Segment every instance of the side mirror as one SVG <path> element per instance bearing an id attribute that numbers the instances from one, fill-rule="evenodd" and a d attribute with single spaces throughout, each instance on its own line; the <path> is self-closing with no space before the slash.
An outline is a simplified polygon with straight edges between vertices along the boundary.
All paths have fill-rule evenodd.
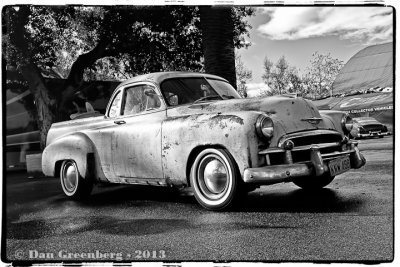
<path id="1" fill-rule="evenodd" d="M 168 97 L 167 100 L 169 104 L 169 105 L 174 106 L 178 105 L 178 101 L 179 99 L 177 95 L 172 95 Z"/>
<path id="2" fill-rule="evenodd" d="M 144 90 L 144 94 L 147 96 L 152 96 L 156 95 L 156 92 L 152 89 L 149 88 Z"/>

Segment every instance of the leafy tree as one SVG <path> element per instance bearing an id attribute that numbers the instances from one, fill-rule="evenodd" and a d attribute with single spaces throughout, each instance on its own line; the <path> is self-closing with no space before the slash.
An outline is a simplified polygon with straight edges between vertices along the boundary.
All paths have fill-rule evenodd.
<path id="1" fill-rule="evenodd" d="M 303 95 L 304 91 L 302 78 L 300 76 L 298 70 L 294 67 L 290 67 L 287 72 L 287 77 L 289 85 L 287 91 L 287 92 L 292 93 L 296 93 L 302 95 Z"/>
<path id="2" fill-rule="evenodd" d="M 236 72 L 237 90 L 239 94 L 243 97 L 247 97 L 247 88 L 246 83 L 250 80 L 252 79 L 252 71 L 247 68 L 244 64 L 242 60 L 240 55 L 237 54 L 235 57 Z"/>
<path id="3" fill-rule="evenodd" d="M 265 57 L 264 64 L 264 73 L 262 77 L 264 81 L 271 89 L 269 92 L 264 94 L 270 95 L 286 93 L 296 93 L 299 95 L 306 96 L 313 95 L 314 97 L 326 95 L 330 93 L 332 96 L 332 84 L 343 65 L 343 61 L 334 58 L 329 54 L 321 54 L 314 52 L 310 61 L 310 65 L 307 69 L 306 73 L 302 75 L 299 74 L 300 70 L 290 65 L 284 56 L 280 57 L 278 61 L 274 63 L 267 57 Z"/>
<path id="4" fill-rule="evenodd" d="M 207 24 L 201 27 L 200 18 L 207 15 L 207 9 L 200 13 L 199 8 L 189 6 L 159 7 L 137 6 L 90 7 L 64 6 L 53 7 L 27 6 L 8 6 L 3 9 L 3 54 L 8 69 L 16 68 L 24 76 L 34 97 L 38 115 L 37 120 L 41 135 L 41 145 L 44 146 L 48 130 L 53 122 L 67 119 L 70 100 L 86 79 L 110 79 L 115 80 L 149 72 L 172 70 L 198 71 L 204 69 L 204 64 L 211 57 L 203 54 L 202 34 L 208 30 Z M 249 26 L 243 17 L 253 13 L 252 9 L 240 7 L 221 12 L 226 22 L 228 15 L 233 22 L 232 34 L 226 35 L 224 39 L 233 38 L 233 45 L 238 48 L 246 46 L 243 35 L 247 33 Z M 47 71 L 66 80 L 60 88 L 50 88 L 42 75 Z M 213 46 L 205 41 L 204 46 Z M 225 66 L 231 64 L 224 61 Z"/>
<path id="5" fill-rule="evenodd" d="M 307 74 L 305 75 L 305 79 L 307 86 L 315 96 L 316 95 L 322 96 L 330 93 L 332 96 L 333 92 L 333 88 L 332 85 L 337 75 L 340 71 L 344 64 L 341 60 L 333 58 L 330 53 L 326 54 L 320 54 L 316 52 L 312 54 L 312 58 L 310 61 L 310 65 L 307 69 Z"/>
<path id="6" fill-rule="evenodd" d="M 267 57 L 265 57 L 264 62 L 264 73 L 262 77 L 264 81 L 272 90 L 271 94 L 281 94 L 286 92 L 288 88 L 290 80 L 289 81 L 290 68 L 289 64 L 284 56 L 281 56 L 275 64 Z"/>

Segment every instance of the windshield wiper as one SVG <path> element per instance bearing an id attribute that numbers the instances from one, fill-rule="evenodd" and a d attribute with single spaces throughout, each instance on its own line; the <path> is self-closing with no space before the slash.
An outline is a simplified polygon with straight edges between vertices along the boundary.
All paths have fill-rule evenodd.
<path id="1" fill-rule="evenodd" d="M 198 99 L 193 102 L 193 104 L 197 103 L 201 101 L 214 99 L 219 98 L 219 99 L 223 99 L 221 96 L 217 95 L 208 95 L 210 96 L 205 96 Z"/>

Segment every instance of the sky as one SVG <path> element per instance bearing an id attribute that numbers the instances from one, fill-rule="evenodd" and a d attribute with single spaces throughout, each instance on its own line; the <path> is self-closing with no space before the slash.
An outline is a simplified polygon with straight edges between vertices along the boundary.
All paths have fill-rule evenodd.
<path id="1" fill-rule="evenodd" d="M 249 95 L 259 92 L 260 88 L 265 87 L 261 77 L 263 73 L 263 61 L 266 56 L 275 63 L 281 56 L 285 56 L 290 65 L 297 67 L 300 71 L 305 71 L 314 52 L 325 54 L 330 53 L 332 57 L 339 59 L 345 63 L 356 53 L 367 46 L 389 42 L 393 42 L 393 9 L 389 7 L 369 7 L 365 6 L 353 7 L 304 7 L 268 7 L 256 8 L 256 14 L 248 19 L 251 26 L 250 35 L 247 39 L 251 44 L 250 48 L 237 50 L 246 67 L 252 71 L 252 80 L 248 82 Z"/>

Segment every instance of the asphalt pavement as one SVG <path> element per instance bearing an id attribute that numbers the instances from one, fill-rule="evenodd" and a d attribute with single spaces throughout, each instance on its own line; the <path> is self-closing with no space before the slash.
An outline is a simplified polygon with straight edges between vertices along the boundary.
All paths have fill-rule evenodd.
<path id="1" fill-rule="evenodd" d="M 28 179 L 28 174 L 21 172 L 6 173 L 5 201 L 2 215 L 6 217 L 5 231 L 1 234 L 5 240 L 4 260 L 53 261 L 192 261 L 196 260 L 217 261 L 260 261 L 381 262 L 392 261 L 394 252 L 393 234 L 393 179 L 393 136 L 380 139 L 361 140 L 359 147 L 367 159 L 367 165 L 360 169 L 350 171 L 337 177 L 328 187 L 313 193 L 302 190 L 291 183 L 265 186 L 250 193 L 237 209 L 227 212 L 212 212 L 203 209 L 192 196 L 184 196 L 171 189 L 146 186 L 97 186 L 91 197 L 83 201 L 67 200 L 63 195 L 57 178 L 40 178 Z"/>

